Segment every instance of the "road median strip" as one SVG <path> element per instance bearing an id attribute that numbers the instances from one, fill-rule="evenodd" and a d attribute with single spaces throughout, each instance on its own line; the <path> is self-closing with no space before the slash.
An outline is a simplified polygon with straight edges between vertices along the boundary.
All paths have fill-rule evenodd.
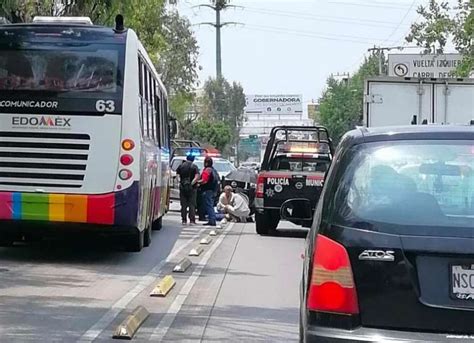
<path id="1" fill-rule="evenodd" d="M 206 238 L 202 238 L 200 242 L 201 245 L 208 245 L 212 242 L 212 238 L 210 237 L 204 237 Z"/>
<path id="2" fill-rule="evenodd" d="M 228 232 L 233 228 L 233 224 L 230 224 L 223 233 L 209 249 L 204 255 L 202 259 L 197 263 L 196 267 L 191 275 L 183 286 L 163 317 L 158 325 L 153 331 L 150 338 L 150 341 L 163 341 L 163 340 L 172 324 L 195 284 L 211 257 L 215 251 L 220 245 Z"/>
<path id="3" fill-rule="evenodd" d="M 201 246 L 198 246 L 194 248 L 189 252 L 189 256 L 200 256 L 201 254 L 204 250 L 205 249 Z"/>
<path id="4" fill-rule="evenodd" d="M 150 294 L 150 296 L 155 297 L 165 297 L 171 290 L 176 284 L 176 282 L 173 277 L 174 276 L 168 275 L 166 275 L 155 287 Z"/>
<path id="5" fill-rule="evenodd" d="M 173 268 L 173 272 L 180 273 L 184 273 L 192 264 L 191 260 L 188 259 L 188 258 L 184 258 Z"/>
<path id="6" fill-rule="evenodd" d="M 138 306 L 117 328 L 113 336 L 114 339 L 132 339 L 135 334 L 139 328 L 143 323 L 149 316 L 149 312 L 142 306 Z"/>

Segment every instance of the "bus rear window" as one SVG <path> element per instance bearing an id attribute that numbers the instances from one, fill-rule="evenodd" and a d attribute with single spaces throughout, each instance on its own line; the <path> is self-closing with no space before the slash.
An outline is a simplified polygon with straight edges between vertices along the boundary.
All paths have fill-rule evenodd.
<path id="1" fill-rule="evenodd" d="M 5 90 L 69 92 L 116 93 L 121 83 L 119 76 L 119 53 L 117 49 L 109 48 L 105 45 L 99 48 L 92 45 L 87 45 L 80 47 L 49 43 L 33 44 L 23 49 L 12 50 L 1 48 L 0 61 L 0 90 Z"/>

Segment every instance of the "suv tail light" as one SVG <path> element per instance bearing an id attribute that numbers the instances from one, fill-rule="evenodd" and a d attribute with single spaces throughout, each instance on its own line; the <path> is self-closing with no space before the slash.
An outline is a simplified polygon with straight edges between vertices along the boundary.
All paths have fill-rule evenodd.
<path id="1" fill-rule="evenodd" d="M 259 175 L 257 180 L 256 195 L 257 198 L 263 198 L 264 194 L 264 187 L 265 179 L 267 179 L 263 176 Z"/>
<path id="2" fill-rule="evenodd" d="M 313 257 L 313 267 L 307 302 L 308 309 L 313 311 L 328 312 L 351 315 L 359 313 L 357 293 L 353 277 L 352 270 L 348 254 L 344 246 L 322 235 L 317 235 L 316 245 Z"/>

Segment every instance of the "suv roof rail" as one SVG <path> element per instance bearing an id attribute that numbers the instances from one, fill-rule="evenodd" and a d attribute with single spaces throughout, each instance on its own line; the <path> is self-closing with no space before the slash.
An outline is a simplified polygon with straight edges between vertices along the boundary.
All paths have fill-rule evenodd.
<path id="1" fill-rule="evenodd" d="M 88 17 L 63 17 L 55 16 L 57 17 L 51 16 L 35 16 L 33 20 L 33 23 L 44 24 L 70 24 L 87 25 L 92 26 L 93 24 L 90 18 Z"/>

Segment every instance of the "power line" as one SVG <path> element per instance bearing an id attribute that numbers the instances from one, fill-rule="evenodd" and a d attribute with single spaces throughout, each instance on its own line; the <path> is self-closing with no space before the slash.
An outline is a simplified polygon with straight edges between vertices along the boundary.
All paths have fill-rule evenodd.
<path id="1" fill-rule="evenodd" d="M 366 45 L 373 43 L 373 41 L 364 40 L 360 39 L 340 38 L 339 36 L 319 34 L 317 33 L 301 31 L 296 31 L 284 29 L 254 25 L 247 24 L 243 29 L 250 29 L 254 31 L 258 31 L 274 33 L 289 35 L 293 36 L 304 37 L 316 38 L 333 41 L 340 41 L 356 43 Z M 361 36 L 356 38 L 362 38 Z"/>
<path id="2" fill-rule="evenodd" d="M 347 39 L 348 41 L 355 40 L 358 42 L 362 42 L 373 43 L 373 41 L 382 41 L 382 38 L 372 38 L 364 36 L 357 36 L 337 34 L 327 34 L 323 32 L 305 31 L 286 28 L 259 25 L 251 24 L 246 24 L 246 26 L 251 27 L 258 29 L 268 30 L 272 30 L 284 33 L 285 32 L 297 34 L 309 35 L 314 36 L 321 37 L 325 37 L 329 39 Z"/>
<path id="3" fill-rule="evenodd" d="M 254 13 L 276 16 L 283 17 L 300 19 L 312 21 L 321 21 L 328 22 L 341 23 L 361 26 L 374 27 L 378 27 L 393 28 L 395 25 L 387 25 L 387 23 L 372 22 L 364 20 L 357 20 L 341 18 L 336 20 L 337 17 L 330 17 L 307 15 L 299 15 L 287 13 L 283 13 L 278 11 L 272 11 L 252 9 L 246 8 L 246 11 Z"/>
<path id="4" fill-rule="evenodd" d="M 392 38 L 395 33 L 396 33 L 403 23 L 408 16 L 411 12 L 413 8 L 417 2 L 417 0 L 413 0 L 411 5 L 405 14 L 402 18 L 397 26 L 391 33 L 383 42 L 382 44 L 384 44 Z"/>
<path id="5" fill-rule="evenodd" d="M 356 2 L 336 1 L 329 1 L 328 4 L 341 5 L 359 7 L 370 7 L 384 9 L 388 9 L 403 10 L 408 8 L 410 6 L 400 6 L 393 3 L 392 4 L 388 3 L 366 2 Z"/>
<path id="6" fill-rule="evenodd" d="M 285 14 L 294 15 L 300 17 L 324 18 L 337 20 L 341 20 L 351 22 L 366 22 L 370 23 L 389 24 L 397 25 L 397 22 L 389 22 L 380 20 L 370 19 L 356 19 L 348 17 L 328 16 L 318 16 L 310 14 L 304 12 L 290 11 L 277 10 L 273 9 L 254 7 L 250 6 L 246 6 L 244 10 L 252 9 L 250 10 L 255 10 L 278 14 Z"/>

